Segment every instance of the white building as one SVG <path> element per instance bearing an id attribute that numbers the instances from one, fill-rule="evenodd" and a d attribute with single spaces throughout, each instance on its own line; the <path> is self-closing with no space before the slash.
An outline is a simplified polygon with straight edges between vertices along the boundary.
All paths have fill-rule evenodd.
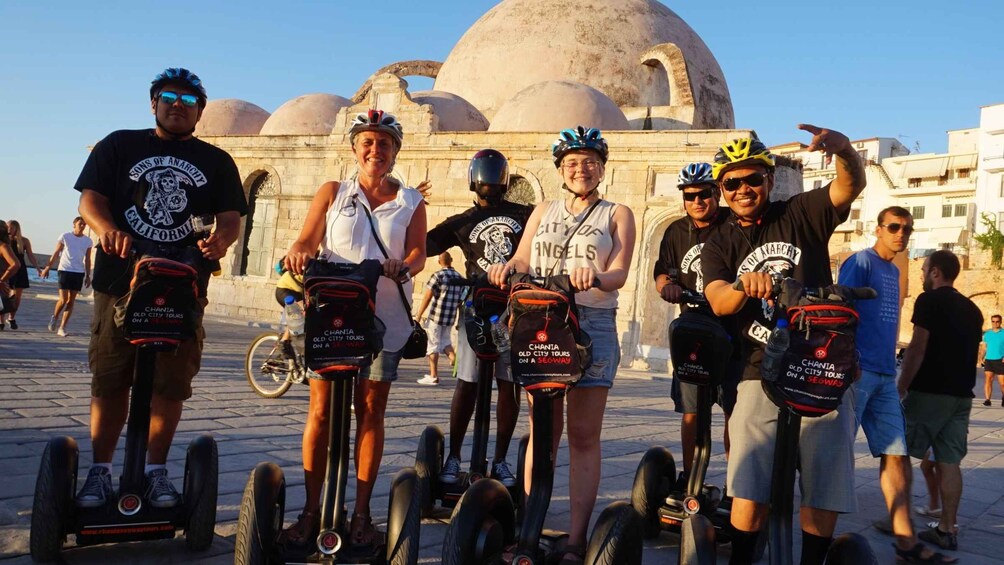
<path id="1" fill-rule="evenodd" d="M 977 211 L 976 232 L 986 231 L 979 221 L 979 214 L 987 213 L 995 218 L 998 230 L 1004 230 L 1004 103 L 981 107 L 978 140 L 978 154 L 975 199 Z"/>

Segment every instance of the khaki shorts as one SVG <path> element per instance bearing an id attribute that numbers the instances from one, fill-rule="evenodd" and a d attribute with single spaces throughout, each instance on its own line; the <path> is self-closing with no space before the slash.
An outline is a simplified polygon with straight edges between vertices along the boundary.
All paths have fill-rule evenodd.
<path id="1" fill-rule="evenodd" d="M 462 322 L 459 326 L 456 353 L 456 377 L 460 380 L 470 383 L 477 383 L 479 379 L 477 364 L 477 357 L 468 340 L 465 326 Z M 508 355 L 500 355 L 494 365 L 495 379 L 512 383 L 512 378 L 509 370 L 510 362 Z"/>
<path id="2" fill-rule="evenodd" d="M 95 290 L 93 315 L 90 328 L 91 336 L 88 352 L 89 365 L 93 376 L 91 388 L 92 397 L 109 397 L 128 389 L 132 386 L 136 347 L 128 342 L 114 321 L 114 306 L 118 298 Z M 158 352 L 152 392 L 167 399 L 179 401 L 186 400 L 192 396 L 191 381 L 200 369 L 202 349 L 205 336 L 201 313 L 198 317 L 196 338 L 182 343 L 175 352 Z M 203 298 L 201 305 L 203 309 L 207 303 Z"/>
<path id="3" fill-rule="evenodd" d="M 927 448 L 932 448 L 935 462 L 958 465 L 967 453 L 967 438 L 972 402 L 970 398 L 920 392 L 909 392 L 903 402 L 903 409 L 906 422 L 906 440 L 910 456 L 923 460 Z"/>

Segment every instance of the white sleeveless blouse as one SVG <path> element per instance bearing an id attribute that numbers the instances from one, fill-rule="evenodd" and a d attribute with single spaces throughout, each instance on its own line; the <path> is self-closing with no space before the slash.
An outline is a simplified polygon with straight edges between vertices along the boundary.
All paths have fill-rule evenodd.
<path id="1" fill-rule="evenodd" d="M 321 245 L 320 259 L 331 262 L 357 262 L 367 259 L 376 259 L 382 262 L 386 259 L 374 239 L 364 207 L 369 210 L 369 202 L 354 180 L 341 181 L 333 202 L 326 213 L 326 226 Z M 401 187 L 398 191 L 395 199 L 380 205 L 374 210 L 370 210 L 377 230 L 390 258 L 403 260 L 405 256 L 405 245 L 407 228 L 415 211 L 422 199 L 421 194 L 413 188 Z M 384 351 L 397 351 L 403 347 L 411 333 L 411 320 L 410 304 L 414 284 L 410 281 L 403 285 L 403 290 L 409 301 L 409 310 L 404 309 L 395 281 L 381 276 L 378 281 L 376 301 L 376 314 L 387 327 L 384 342 Z"/>
<path id="2" fill-rule="evenodd" d="M 577 215 L 570 214 L 562 199 L 545 204 L 546 208 L 531 242 L 530 263 L 531 272 L 539 276 L 555 274 L 566 274 L 576 267 L 591 267 L 597 272 L 607 271 L 613 248 L 613 240 L 611 232 L 612 220 L 617 204 L 603 200 L 598 201 L 596 207 L 571 238 L 569 231 L 578 225 L 588 211 L 588 207 Z M 576 304 L 590 307 L 611 309 L 617 307 L 618 291 L 605 291 L 593 288 L 575 295 Z M 561 248 L 568 239 L 567 248 Z"/>

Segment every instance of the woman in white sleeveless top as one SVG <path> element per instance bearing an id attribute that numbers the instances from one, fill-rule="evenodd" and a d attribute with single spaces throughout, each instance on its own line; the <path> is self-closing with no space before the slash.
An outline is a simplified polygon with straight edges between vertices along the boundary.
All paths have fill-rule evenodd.
<path id="1" fill-rule="evenodd" d="M 588 525 L 598 491 L 601 457 L 600 436 L 607 395 L 620 360 L 620 350 L 616 327 L 617 291 L 625 284 L 635 245 L 635 227 L 633 212 L 625 206 L 602 200 L 596 191 L 604 176 L 608 150 L 599 130 L 580 127 L 563 130 L 551 151 L 570 196 L 538 205 L 527 222 L 526 231 L 535 235 L 523 238 L 513 259 L 508 264 L 492 266 L 488 276 L 494 284 L 502 286 L 511 270 L 542 275 L 567 273 L 578 292 L 575 297 L 581 326 L 593 339 L 592 364 L 580 381 L 567 395 L 568 413 L 570 528 L 567 551 L 560 563 L 581 563 L 585 551 Z M 561 436 L 564 407 L 556 400 L 555 413 L 555 451 Z M 533 443 L 527 450 L 527 465 L 524 476 L 531 477 Z M 594 278 L 599 280 L 599 287 L 593 287 Z"/>
<path id="2" fill-rule="evenodd" d="M 358 166 L 358 176 L 353 180 L 323 183 L 314 197 L 301 233 L 286 255 L 286 269 L 302 276 L 306 262 L 320 252 L 321 259 L 333 262 L 358 262 L 364 259 L 379 259 L 383 264 L 383 274 L 378 283 L 376 314 L 387 325 L 383 350 L 370 367 L 361 371 L 354 390 L 356 425 L 355 441 L 356 499 L 349 530 L 349 544 L 366 545 L 373 543 L 375 532 L 371 522 L 369 503 L 382 459 L 384 443 L 384 417 L 391 384 L 396 378 L 402 350 L 411 332 L 411 311 L 403 304 L 396 286 L 402 282 L 406 297 L 413 295 L 411 277 L 421 271 L 425 266 L 426 209 L 419 191 L 401 185 L 389 176 L 402 143 L 402 130 L 394 117 L 378 109 L 356 117 L 350 132 L 350 141 Z M 297 522 L 282 533 L 286 542 L 296 544 L 311 543 L 318 532 L 320 516 L 320 498 L 326 463 L 329 381 L 310 380 L 310 405 L 302 443 L 306 494 L 305 507 Z M 385 258 L 372 234 L 367 213 L 369 211 L 389 258 Z M 399 276 L 403 268 L 408 274 Z"/>

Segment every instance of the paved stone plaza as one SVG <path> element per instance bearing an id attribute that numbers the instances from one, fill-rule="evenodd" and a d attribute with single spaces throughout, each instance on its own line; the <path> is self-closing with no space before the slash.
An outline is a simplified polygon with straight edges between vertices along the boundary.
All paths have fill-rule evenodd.
<path id="1" fill-rule="evenodd" d="M 278 400 L 261 399 L 252 393 L 243 376 L 242 356 L 251 338 L 262 330 L 244 321 L 229 323 L 207 321 L 207 341 L 202 371 L 197 378 L 170 457 L 169 470 L 177 485 L 182 475 L 185 445 L 199 432 L 210 431 L 219 443 L 220 490 L 216 541 L 205 554 L 188 554 L 181 540 L 136 543 L 65 550 L 66 563 L 231 563 L 239 501 L 250 471 L 258 461 L 271 460 L 282 465 L 289 483 L 286 521 L 294 520 L 303 500 L 300 441 L 307 403 L 306 386 L 297 387 Z M 5 563 L 28 563 L 28 534 L 36 470 L 45 441 L 53 435 L 68 434 L 80 441 L 81 480 L 92 459 L 88 437 L 89 376 L 86 361 L 87 328 L 92 308 L 86 299 L 78 302 L 66 339 L 44 331 L 56 296 L 54 284 L 35 285 L 26 292 L 17 330 L 0 332 L 0 529 L 0 559 Z M 656 444 L 667 445 L 678 458 L 680 453 L 678 417 L 670 410 L 668 378 L 621 370 L 609 401 L 603 435 L 603 482 L 595 513 L 614 500 L 627 499 L 637 464 L 647 447 Z M 961 528 L 959 557 L 967 564 L 1000 563 L 1004 545 L 1004 412 L 997 399 L 993 407 L 974 406 L 968 456 L 963 462 L 965 484 L 959 520 Z M 435 387 L 421 387 L 413 383 L 424 371 L 424 364 L 412 361 L 402 365 L 401 379 L 392 390 L 387 419 L 387 442 L 381 476 L 372 505 L 375 521 L 381 525 L 386 518 L 390 478 L 402 467 L 413 463 L 418 436 L 428 423 L 447 428 L 451 382 Z M 859 512 L 841 518 L 838 531 L 857 531 L 869 538 L 881 564 L 895 561 L 890 541 L 869 526 L 884 513 L 876 460 L 869 455 L 863 435 L 857 441 L 857 485 Z M 555 493 L 547 525 L 558 530 L 568 525 L 567 452 L 563 447 L 559 456 Z M 445 530 L 445 517 L 422 523 L 422 563 L 437 563 Z M 663 533 L 658 539 L 645 542 L 644 564 L 676 563 L 676 537 Z M 720 483 L 724 479 L 725 460 L 719 443 L 710 467 L 710 480 Z M 915 502 L 924 503 L 921 475 L 916 471 Z M 721 437 L 721 413 L 715 415 L 715 437 Z M 728 548 L 719 551 L 719 563 L 727 563 Z M 114 475 L 121 471 L 121 440 Z M 510 461 L 515 463 L 516 445 L 510 451 Z M 517 436 L 526 430 L 522 423 Z"/>

